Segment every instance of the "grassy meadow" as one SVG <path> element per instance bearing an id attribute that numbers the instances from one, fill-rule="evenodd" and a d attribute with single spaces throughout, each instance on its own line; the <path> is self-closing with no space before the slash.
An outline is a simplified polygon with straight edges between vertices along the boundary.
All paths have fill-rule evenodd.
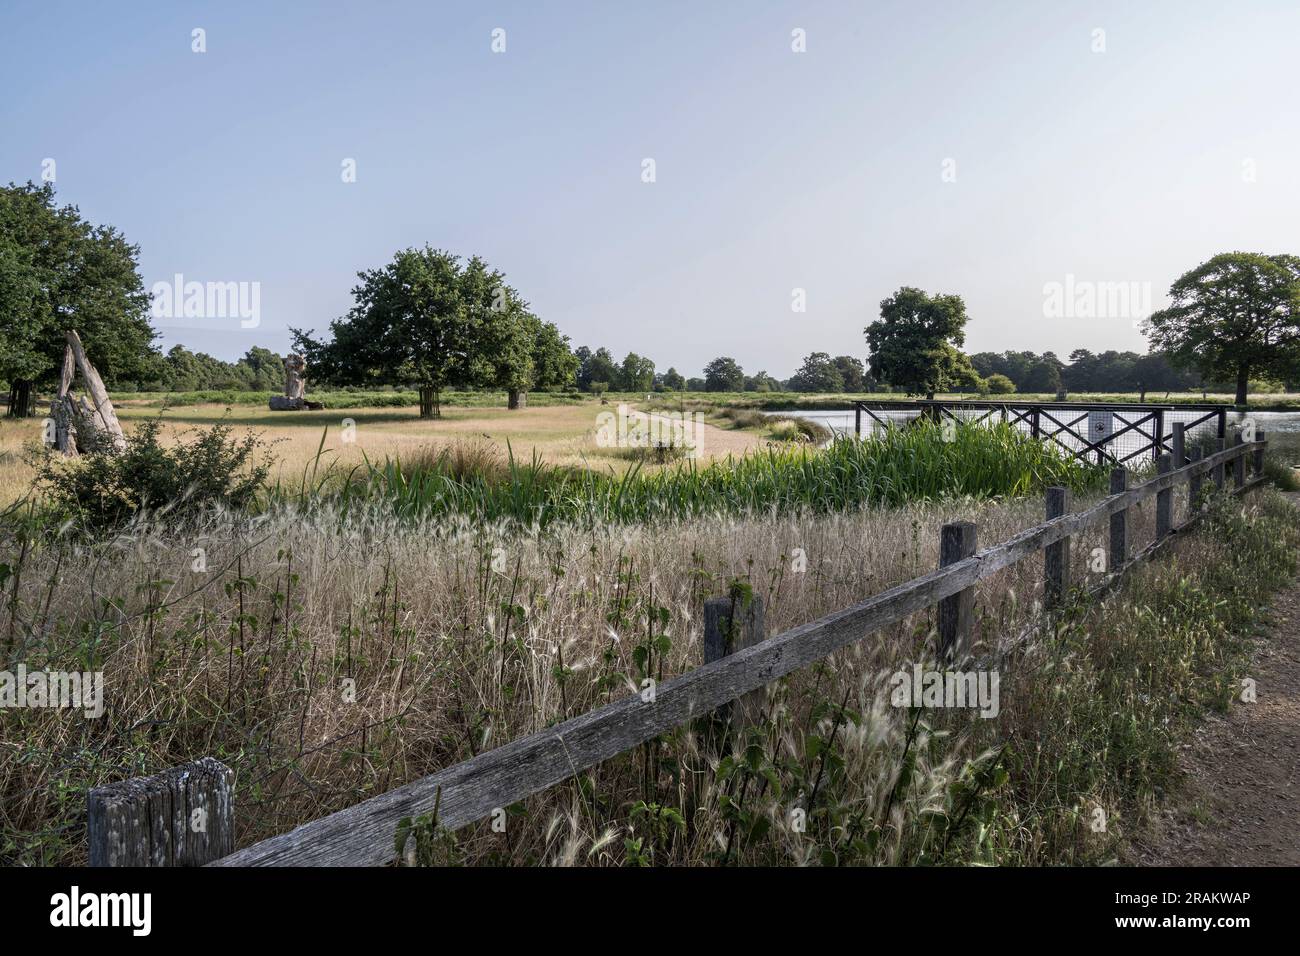
<path id="1" fill-rule="evenodd" d="M 160 418 L 167 441 L 185 441 L 194 431 L 225 421 L 239 432 L 256 432 L 275 452 L 274 482 L 295 485 L 307 474 L 327 467 L 342 475 L 371 462 L 416 459 L 445 448 L 466 444 L 485 445 L 529 461 L 536 455 L 552 465 L 624 473 L 640 459 L 617 447 L 601 447 L 597 440 L 598 416 L 603 412 L 616 412 L 616 403 L 603 406 L 594 401 L 562 405 L 533 404 L 521 411 L 485 405 L 444 406 L 440 419 L 420 420 L 417 406 L 332 408 L 318 411 L 272 412 L 262 405 L 208 403 L 165 407 L 151 400 L 128 399 L 116 404 L 117 415 L 128 433 L 143 420 Z M 26 450 L 41 439 L 42 418 L 14 419 L 0 419 L 0 505 L 21 497 L 36 475 Z M 743 455 L 775 439 L 770 426 L 739 428 L 722 418 L 706 425 L 699 454 L 702 459 Z M 643 462 L 653 470 L 654 460 Z"/>
<path id="2" fill-rule="evenodd" d="M 977 521 L 982 542 L 998 541 L 1041 520 L 1041 499 L 952 500 L 774 516 L 712 516 L 654 523 L 555 526 L 534 534 L 472 520 L 401 515 L 378 506 L 347 514 L 287 510 L 253 521 L 216 513 L 179 527 L 143 524 L 93 541 L 6 523 L 7 545 L 20 554 L 0 616 L 5 654 L 39 668 L 104 670 L 109 703 L 102 719 L 85 720 L 42 709 L 10 712 L 0 749 L 0 859 L 10 863 L 82 863 L 86 788 L 212 754 L 236 770 L 241 845 L 351 804 L 628 693 L 648 674 L 660 679 L 701 663 L 701 603 L 740 580 L 764 598 L 772 633 L 821 616 L 935 567 L 940 525 L 959 518 Z M 978 586 L 977 652 L 1004 654 L 1001 714 L 991 721 L 960 711 L 898 709 L 888 704 L 888 675 L 928 661 L 934 611 L 922 613 L 771 687 L 765 719 L 730 757 L 689 726 L 509 809 L 507 838 L 475 824 L 441 849 L 436 862 L 557 865 L 987 863 L 1096 863 L 1114 859 L 1172 777 L 1174 748 L 1200 712 L 1226 706 L 1268 591 L 1292 572 L 1300 534 L 1291 504 L 1270 493 L 1215 508 L 1203 532 L 1180 543 L 1176 558 L 1146 568 L 1103 604 L 1080 603 L 1053 628 L 1040 626 L 1041 562 L 1027 561 Z M 1072 572 L 1080 583 L 1098 582 L 1088 554 L 1104 542 L 1100 530 L 1076 539 Z M 1154 508 L 1143 507 L 1133 520 L 1135 540 L 1149 540 Z M 1096 805 L 1111 821 L 1104 835 L 1087 826 Z M 791 808 L 807 811 L 807 831 L 792 828 Z"/>
<path id="3" fill-rule="evenodd" d="M 113 522 L 65 507 L 53 490 L 27 496 L 34 471 L 22 455 L 39 422 L 0 424 L 7 507 L 0 508 L 0 654 L 31 669 L 104 671 L 107 711 L 91 720 L 48 709 L 9 710 L 0 741 L 0 864 L 84 863 L 86 790 L 211 755 L 235 769 L 240 846 L 283 831 L 587 710 L 702 663 L 702 602 L 738 588 L 764 598 L 769 634 L 803 624 L 935 568 L 942 524 L 973 519 L 986 546 L 1042 521 L 1044 486 L 1068 485 L 1079 507 L 1104 495 L 1106 475 L 997 423 L 943 430 L 927 422 L 830 444 L 741 407 L 710 409 L 702 459 L 658 461 L 595 444 L 596 417 L 612 403 L 536 404 L 525 410 L 451 405 L 432 423 L 405 407 L 352 407 L 294 414 L 207 403 L 169 407 L 149 453 L 54 464 L 110 486 L 104 500 L 123 502 L 142 473 L 187 467 L 212 451 L 189 437 L 217 423 L 261 435 L 267 482 L 245 509 L 174 498 L 126 505 Z M 1099 602 L 1075 593 L 1064 616 L 1044 622 L 1040 558 L 1027 560 L 977 585 L 976 652 L 1002 673 L 1001 713 L 891 707 L 890 675 L 933 664 L 934 607 L 769 687 L 762 721 L 723 743 L 699 725 L 685 726 L 509 809 L 506 838 L 482 824 L 423 842 L 417 863 L 608 865 L 1092 864 L 1114 861 L 1175 777 L 1173 754 L 1201 713 L 1226 707 L 1269 592 L 1293 574 L 1300 530 L 1294 507 L 1272 491 L 1213 502 L 1199 532 L 1179 540 L 1176 556 L 1144 568 Z M 1073 540 L 1071 575 L 1080 586 L 1101 583 L 1093 549 L 1107 545 L 1101 526 Z M 133 437 L 162 409 L 143 398 L 122 403 L 120 415 Z M 1151 539 L 1154 502 L 1133 509 L 1133 540 Z M 1111 822 L 1099 835 L 1087 823 L 1098 806 Z M 354 420 L 356 442 L 341 442 L 343 418 Z M 1190 514 L 1180 488 L 1175 521 Z"/>

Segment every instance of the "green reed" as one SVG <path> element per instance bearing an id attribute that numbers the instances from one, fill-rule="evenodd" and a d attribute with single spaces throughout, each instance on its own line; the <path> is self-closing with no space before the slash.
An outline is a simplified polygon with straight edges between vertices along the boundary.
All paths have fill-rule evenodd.
<path id="1" fill-rule="evenodd" d="M 482 521 L 510 521 L 539 526 L 558 521 L 641 522 L 705 514 L 822 513 L 861 506 L 893 506 L 913 501 L 1026 495 L 1052 484 L 1079 490 L 1100 486 L 1105 472 L 1003 424 L 919 423 L 887 429 L 862 439 L 842 438 L 823 448 L 774 446 L 743 456 L 701 464 L 687 460 L 654 472 L 635 465 L 624 473 L 547 465 L 537 455 L 522 461 L 511 453 L 503 460 L 482 449 L 450 448 L 408 459 L 389 457 L 315 486 L 344 508 L 382 503 L 402 513 L 461 516 Z M 281 488 L 276 491 L 282 498 L 294 490 Z"/>

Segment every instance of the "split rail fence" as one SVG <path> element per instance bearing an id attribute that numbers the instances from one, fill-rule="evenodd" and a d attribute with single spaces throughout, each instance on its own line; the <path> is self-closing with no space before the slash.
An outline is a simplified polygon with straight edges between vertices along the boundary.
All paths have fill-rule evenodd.
<path id="1" fill-rule="evenodd" d="M 705 602 L 705 664 L 659 684 L 651 702 L 634 694 L 245 848 L 234 850 L 233 772 L 211 757 L 158 774 L 92 789 L 88 797 L 89 863 L 100 866 L 383 865 L 392 862 L 398 820 L 431 812 L 437 803 L 439 825 L 453 831 L 555 785 L 693 719 L 732 708 L 731 720 L 751 720 L 767 685 L 928 607 L 937 605 L 939 652 L 950 661 L 966 657 L 974 614 L 974 584 L 1043 551 L 1045 611 L 1052 613 L 1070 593 L 1070 538 L 1108 521 L 1112 583 L 1133 565 L 1155 554 L 1200 517 L 1207 483 L 1238 494 L 1262 484 L 1265 440 L 1243 443 L 1239 431 L 1209 451 L 1199 447 L 1186 454 L 1185 428 L 1175 423 L 1170 452 L 1159 457 L 1156 476 L 1132 488 L 1125 468 L 1113 470 L 1109 495 L 1085 510 L 1070 513 L 1067 489 L 1047 488 L 1045 522 L 983 550 L 977 550 L 975 524 L 966 521 L 942 526 L 939 568 L 818 620 L 764 639 L 761 599 L 755 597 L 741 610 L 727 597 Z M 1154 496 L 1156 504 L 1155 539 L 1137 552 L 1129 534 L 1129 509 Z M 1176 528 L 1173 523 L 1173 489 L 1188 486 L 1189 519 Z"/>

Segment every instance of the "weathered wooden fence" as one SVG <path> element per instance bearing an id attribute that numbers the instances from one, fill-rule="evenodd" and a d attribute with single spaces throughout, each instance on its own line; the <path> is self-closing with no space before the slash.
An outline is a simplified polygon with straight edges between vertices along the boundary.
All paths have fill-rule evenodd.
<path id="1" fill-rule="evenodd" d="M 950 660 L 961 660 L 969 649 L 975 583 L 1039 552 L 1044 552 L 1044 604 L 1049 613 L 1069 596 L 1071 537 L 1104 522 L 1109 524 L 1109 586 L 1131 566 L 1152 555 L 1199 518 L 1206 475 L 1222 491 L 1231 468 L 1232 493 L 1241 493 L 1262 483 L 1264 439 L 1243 444 L 1239 433 L 1207 455 L 1202 447 L 1185 454 L 1185 433 L 1179 422 L 1172 437 L 1172 452 L 1161 456 L 1156 476 L 1133 488 L 1124 469 L 1113 471 L 1109 496 L 1083 511 L 1070 513 L 1066 489 L 1047 489 L 1045 522 L 983 550 L 976 550 L 976 525 L 966 521 L 942 527 L 939 569 L 819 619 L 764 640 L 761 599 L 719 598 L 705 603 L 705 664 L 659 684 L 651 698 L 635 694 L 540 731 L 254 845 L 230 853 L 234 814 L 230 771 L 210 758 L 157 775 L 93 789 L 88 797 L 91 865 L 381 865 L 394 860 L 394 833 L 399 819 L 430 812 L 437 801 L 439 825 L 454 830 L 552 786 L 689 721 L 734 705 L 732 720 L 752 720 L 769 684 L 930 606 L 938 605 L 938 650 Z M 1128 509 L 1153 496 L 1156 500 L 1155 540 L 1135 554 L 1129 532 Z M 1173 526 L 1173 491 L 1178 484 L 1187 484 L 1191 506 L 1187 522 Z M 207 832 L 194 836 L 200 822 Z M 1247 481 L 1247 460 L 1254 475 Z"/>
<path id="2" fill-rule="evenodd" d="M 861 435 L 865 416 L 882 426 L 909 416 L 977 423 L 996 417 L 1036 439 L 1050 442 L 1079 458 L 1118 465 L 1143 456 L 1154 459 L 1171 450 L 1173 427 L 1182 424 L 1185 435 L 1192 439 L 1226 440 L 1228 428 L 1227 415 L 1233 408 L 1222 404 L 1172 404 L 1168 405 L 1123 403 L 1035 402 L 1008 400 L 910 400 L 906 401 L 864 400 L 854 402 L 855 434 Z"/>

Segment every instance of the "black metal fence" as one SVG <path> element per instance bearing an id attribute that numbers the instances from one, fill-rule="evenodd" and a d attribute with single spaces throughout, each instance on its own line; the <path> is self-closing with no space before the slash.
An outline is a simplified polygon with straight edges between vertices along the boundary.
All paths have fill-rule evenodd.
<path id="1" fill-rule="evenodd" d="M 915 401 L 867 401 L 855 401 L 855 434 L 861 435 L 865 423 L 870 429 L 927 417 L 935 421 L 951 420 L 972 423 L 1001 420 L 1038 439 L 1054 443 L 1085 460 L 1120 464 L 1145 456 L 1154 460 L 1170 449 L 1174 423 L 1181 421 L 1189 448 L 1218 439 L 1226 439 L 1228 404 L 1167 405 L 1048 402 L 919 400 Z"/>

